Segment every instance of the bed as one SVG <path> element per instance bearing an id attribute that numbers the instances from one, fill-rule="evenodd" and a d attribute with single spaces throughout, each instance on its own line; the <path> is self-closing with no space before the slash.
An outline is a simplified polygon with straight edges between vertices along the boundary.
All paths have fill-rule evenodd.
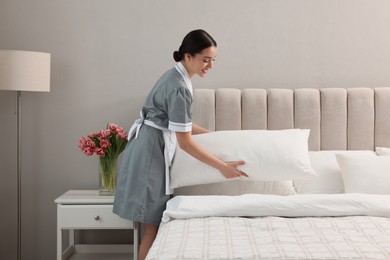
<path id="1" fill-rule="evenodd" d="M 215 89 L 198 89 L 194 91 L 194 102 L 193 121 L 213 131 L 311 129 L 307 144 L 311 166 L 318 176 L 310 179 L 284 179 L 272 181 L 245 181 L 239 180 L 179 187 L 175 189 L 175 195 L 168 203 L 155 241 L 147 256 L 149 260 L 172 259 L 390 259 L 390 155 L 390 88 L 327 88 L 323 89 Z"/>

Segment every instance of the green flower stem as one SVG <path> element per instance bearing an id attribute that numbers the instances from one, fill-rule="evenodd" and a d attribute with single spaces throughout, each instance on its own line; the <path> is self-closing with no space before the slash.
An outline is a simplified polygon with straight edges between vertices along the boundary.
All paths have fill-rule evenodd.
<path id="1" fill-rule="evenodd" d="M 116 174 L 117 158 L 113 159 L 108 157 L 101 156 L 100 158 L 99 156 L 100 166 L 101 184 L 101 188 L 105 191 L 109 192 L 113 192 L 115 191 L 116 179 Z"/>

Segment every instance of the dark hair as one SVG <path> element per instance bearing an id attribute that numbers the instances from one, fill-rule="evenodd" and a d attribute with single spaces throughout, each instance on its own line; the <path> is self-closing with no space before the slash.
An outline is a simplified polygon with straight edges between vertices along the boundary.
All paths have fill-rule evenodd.
<path id="1" fill-rule="evenodd" d="M 173 56 L 174 60 L 177 62 L 181 61 L 184 57 L 184 53 L 189 53 L 192 57 L 196 54 L 201 52 L 202 50 L 212 46 L 217 47 L 217 44 L 215 40 L 205 31 L 201 29 L 197 29 L 199 30 L 194 30 L 188 33 L 184 38 L 180 47 L 178 51 L 174 51 Z"/>

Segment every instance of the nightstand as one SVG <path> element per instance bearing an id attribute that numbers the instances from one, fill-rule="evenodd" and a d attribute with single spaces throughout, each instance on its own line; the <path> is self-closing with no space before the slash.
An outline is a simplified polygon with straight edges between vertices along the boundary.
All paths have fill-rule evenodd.
<path id="1" fill-rule="evenodd" d="M 69 190 L 54 201 L 57 203 L 57 260 L 70 259 L 123 259 L 129 259 L 129 255 L 133 255 L 133 259 L 137 260 L 139 232 L 139 224 L 119 217 L 112 212 L 114 196 L 99 196 L 98 190 Z M 74 234 L 75 230 L 85 230 L 87 229 L 126 229 L 133 230 L 133 237 L 134 245 L 129 245 L 125 244 L 117 245 L 113 244 L 107 245 L 75 244 Z M 68 231 L 69 235 L 68 247 L 63 250 L 63 231 Z"/>

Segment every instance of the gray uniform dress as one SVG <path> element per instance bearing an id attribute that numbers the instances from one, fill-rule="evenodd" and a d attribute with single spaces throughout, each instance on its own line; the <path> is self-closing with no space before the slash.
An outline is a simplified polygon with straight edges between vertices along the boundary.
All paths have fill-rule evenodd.
<path id="1" fill-rule="evenodd" d="M 113 212 L 123 218 L 138 222 L 150 224 L 159 224 L 161 220 L 162 214 L 166 207 L 166 203 L 171 196 L 166 194 L 164 143 L 163 131 L 167 130 L 185 132 L 191 131 L 192 126 L 191 122 L 192 106 L 193 99 L 191 91 L 186 84 L 186 77 L 183 77 L 177 66 L 166 72 L 157 82 L 147 97 L 141 112 L 142 121 L 147 123 L 142 123 L 137 133 L 137 137 L 132 137 L 128 143 L 123 153 L 117 179 L 117 183 L 114 203 Z M 180 63 L 180 68 L 184 68 Z"/>

